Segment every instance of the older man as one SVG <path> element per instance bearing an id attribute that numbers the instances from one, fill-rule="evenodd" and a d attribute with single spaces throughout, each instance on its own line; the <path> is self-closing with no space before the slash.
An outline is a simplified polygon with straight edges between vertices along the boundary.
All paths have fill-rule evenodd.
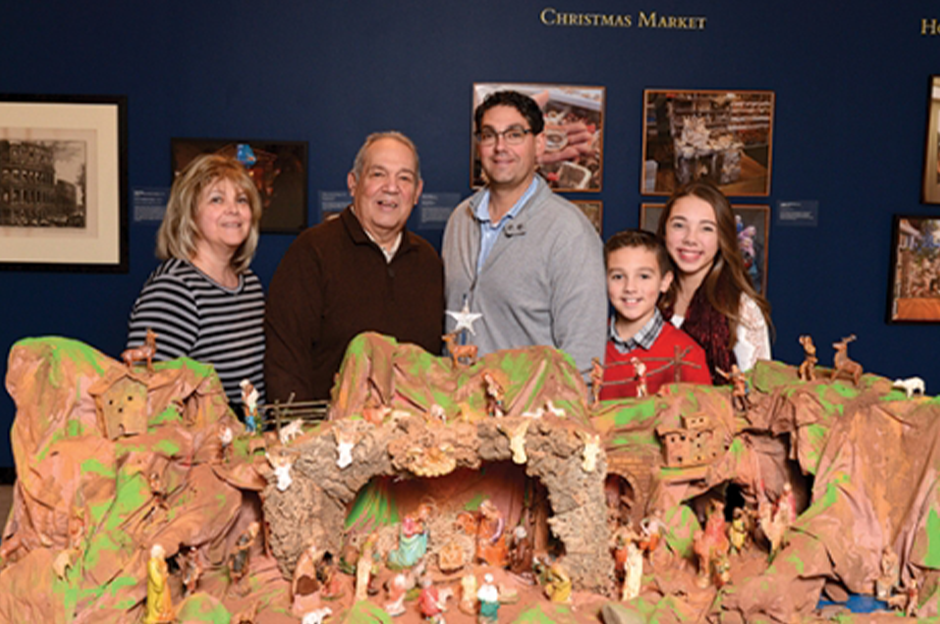
<path id="1" fill-rule="evenodd" d="M 277 269 L 270 286 L 265 319 L 266 344 L 265 371 L 268 401 L 287 400 L 292 393 L 296 400 L 328 399 L 334 378 L 350 340 L 362 331 L 377 331 L 420 346 L 433 353 L 440 353 L 443 318 L 443 272 L 440 257 L 426 241 L 404 228 L 423 188 L 417 151 L 411 140 L 396 131 L 371 134 L 359 151 L 347 180 L 353 203 L 336 218 L 307 230 L 291 245 Z"/>
<path id="2" fill-rule="evenodd" d="M 531 98 L 511 90 L 491 94 L 475 111 L 475 134 L 480 161 L 489 185 L 454 209 L 444 235 L 445 294 L 448 312 L 466 311 L 482 314 L 467 337 L 483 354 L 501 349 L 531 345 L 552 345 L 570 354 L 581 371 L 589 370 L 592 357 L 604 356 L 607 301 L 601 242 L 591 224 L 574 205 L 554 193 L 536 172 L 538 160 L 545 148 L 544 123 L 541 110 Z M 448 331 L 456 329 L 455 317 L 448 313 Z"/>

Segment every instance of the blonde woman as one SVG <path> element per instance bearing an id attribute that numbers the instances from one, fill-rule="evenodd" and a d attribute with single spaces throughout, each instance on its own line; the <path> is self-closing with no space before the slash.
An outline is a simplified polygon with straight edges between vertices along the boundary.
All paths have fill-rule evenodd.
<path id="1" fill-rule="evenodd" d="M 221 380 L 230 404 L 241 402 L 240 381 L 247 377 L 259 392 L 259 401 L 264 402 L 263 358 L 264 354 L 264 295 L 259 279 L 248 269 L 258 244 L 261 202 L 256 188 L 240 161 L 218 155 L 204 155 L 192 161 L 177 178 L 173 185 L 165 216 L 158 233 L 156 254 L 163 262 L 148 278 L 131 312 L 127 345 L 131 347 L 143 344 L 149 327 L 158 334 L 156 360 L 163 360 L 186 356 L 213 365 Z"/>

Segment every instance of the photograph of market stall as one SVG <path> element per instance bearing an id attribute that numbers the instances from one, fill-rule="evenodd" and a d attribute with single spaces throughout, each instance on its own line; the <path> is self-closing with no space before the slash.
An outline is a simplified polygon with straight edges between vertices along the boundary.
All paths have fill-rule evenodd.
<path id="1" fill-rule="evenodd" d="M 643 162 L 641 193 L 667 196 L 679 186 L 693 180 L 704 180 L 714 183 L 728 196 L 768 196 L 770 191 L 774 93 L 769 91 L 646 90 L 644 94 Z"/>

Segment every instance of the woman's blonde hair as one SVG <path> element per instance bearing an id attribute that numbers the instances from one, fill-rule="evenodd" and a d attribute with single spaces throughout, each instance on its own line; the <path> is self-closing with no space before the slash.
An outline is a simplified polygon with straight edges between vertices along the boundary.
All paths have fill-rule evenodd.
<path id="1" fill-rule="evenodd" d="M 709 304 L 728 319 L 730 332 L 731 348 L 736 340 L 736 329 L 740 321 L 739 307 L 742 292 L 747 294 L 759 307 L 769 328 L 773 328 L 770 316 L 771 308 L 769 302 L 754 289 L 747 274 L 739 246 L 734 214 L 729 201 L 717 187 L 705 181 L 693 181 L 679 188 L 668 201 L 658 224 L 657 235 L 665 241 L 667 223 L 676 202 L 683 197 L 693 196 L 703 200 L 712 206 L 715 213 L 718 236 L 718 251 L 709 272 L 701 286 Z M 663 308 L 671 307 L 676 301 L 680 280 L 676 278 L 660 303 Z"/>
<path id="2" fill-rule="evenodd" d="M 204 190 L 221 180 L 228 180 L 238 189 L 247 195 L 251 211 L 251 224 L 249 235 L 233 256 L 231 263 L 237 275 L 247 271 L 258 245 L 262 207 L 260 196 L 244 165 L 234 158 L 215 154 L 198 156 L 186 166 L 173 183 L 165 215 L 157 235 L 156 256 L 162 260 L 173 258 L 191 261 L 197 252 L 196 243 L 200 235 L 196 222 L 200 199 Z"/>

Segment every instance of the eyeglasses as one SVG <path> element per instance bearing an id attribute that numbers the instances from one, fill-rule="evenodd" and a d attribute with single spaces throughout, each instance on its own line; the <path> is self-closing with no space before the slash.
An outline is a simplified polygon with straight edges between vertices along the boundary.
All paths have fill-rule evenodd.
<path id="1" fill-rule="evenodd" d="M 533 130 L 514 126 L 500 132 L 490 129 L 486 129 L 476 134 L 476 138 L 479 144 L 486 146 L 494 146 L 498 141 L 498 139 L 501 135 L 507 145 L 519 145 L 523 143 L 527 134 L 533 133 Z"/>

